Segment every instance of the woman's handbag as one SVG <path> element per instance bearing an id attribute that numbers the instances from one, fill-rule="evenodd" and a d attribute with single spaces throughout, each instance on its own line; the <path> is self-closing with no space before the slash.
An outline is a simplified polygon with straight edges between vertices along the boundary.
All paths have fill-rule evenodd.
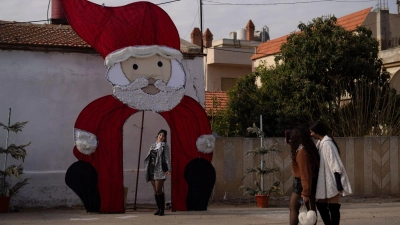
<path id="1" fill-rule="evenodd" d="M 162 165 L 161 163 L 162 167 L 163 172 L 167 172 L 168 171 L 168 167 L 166 162 L 165 161 L 164 148 L 162 152 L 162 158 L 161 156 Z"/>
<path id="2" fill-rule="evenodd" d="M 301 205 L 300 210 L 299 216 L 298 217 L 300 224 L 305 225 L 314 225 L 317 219 L 316 212 L 313 210 L 311 210 L 311 207 L 310 201 L 308 201 L 310 208 L 310 210 L 307 211 L 305 204 Z"/>

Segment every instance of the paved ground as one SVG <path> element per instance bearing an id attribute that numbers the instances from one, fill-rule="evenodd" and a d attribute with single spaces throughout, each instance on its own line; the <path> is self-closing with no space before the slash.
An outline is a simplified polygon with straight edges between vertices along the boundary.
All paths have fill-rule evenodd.
<path id="1" fill-rule="evenodd" d="M 12 212 L 4 214 L 0 214 L 0 225 L 7 225 L 11 224 L 26 225 L 36 224 L 44 225 L 56 224 L 58 225 L 77 224 L 98 225 L 119 224 L 123 225 L 127 224 L 172 225 L 180 224 L 197 225 L 211 224 L 214 225 L 242 225 L 246 224 L 251 225 L 268 224 L 272 225 L 277 224 L 288 224 L 289 211 L 287 207 L 277 206 L 261 209 L 257 208 L 252 204 L 231 205 L 219 203 L 212 203 L 207 211 L 173 212 L 168 211 L 164 217 L 156 216 L 153 215 L 153 209 L 138 207 L 137 211 L 129 210 L 124 214 L 87 214 L 82 207 L 74 208 L 31 209 L 25 209 L 18 212 Z M 383 199 L 368 199 L 370 200 L 361 199 L 349 201 L 344 200 L 342 206 L 342 216 L 341 225 L 400 225 L 400 204 L 399 199 L 389 198 Z M 318 224 L 323 224 L 319 218 Z"/>

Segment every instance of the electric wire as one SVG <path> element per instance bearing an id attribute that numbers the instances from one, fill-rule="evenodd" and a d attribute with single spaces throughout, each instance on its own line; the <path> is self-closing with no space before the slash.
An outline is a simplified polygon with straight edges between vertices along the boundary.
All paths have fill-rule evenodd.
<path id="1" fill-rule="evenodd" d="M 183 39 L 185 39 L 190 32 L 193 27 L 195 21 L 198 15 L 200 10 L 200 6 L 198 6 L 198 9 L 193 21 L 191 27 L 190 27 L 188 32 L 187 33 L 184 37 Z"/>
<path id="2" fill-rule="evenodd" d="M 375 0 L 361 0 L 357 1 L 351 0 L 353 1 L 347 0 L 315 0 L 309 1 L 293 2 L 289 2 L 269 3 L 230 3 L 218 2 L 209 0 L 205 0 L 203 1 L 210 2 L 212 3 L 206 4 L 203 5 L 221 5 L 227 6 L 225 5 L 238 6 L 252 6 L 271 5 L 284 5 L 303 4 L 315 3 L 328 2 L 339 2 L 344 3 L 342 2 L 351 3 L 370 2 L 375 2 Z"/>
<path id="3" fill-rule="evenodd" d="M 175 2 L 180 1 L 182 0 L 172 0 L 174 1 L 170 1 L 156 4 L 157 5 L 161 5 Z"/>

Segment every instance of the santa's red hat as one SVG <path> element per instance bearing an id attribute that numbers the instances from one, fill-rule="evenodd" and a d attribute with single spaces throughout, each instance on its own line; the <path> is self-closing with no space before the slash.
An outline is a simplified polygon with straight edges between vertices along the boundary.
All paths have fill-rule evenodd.
<path id="1" fill-rule="evenodd" d="M 137 57 L 147 57 L 156 54 L 172 59 L 179 59 L 183 57 L 180 51 L 180 40 L 178 32 L 173 22 L 167 13 L 155 4 L 148 2 L 137 2 L 118 7 L 107 7 L 95 4 L 86 0 L 61 0 L 69 23 L 78 35 L 96 50 L 105 60 L 105 64 L 109 67 L 132 56 Z"/>

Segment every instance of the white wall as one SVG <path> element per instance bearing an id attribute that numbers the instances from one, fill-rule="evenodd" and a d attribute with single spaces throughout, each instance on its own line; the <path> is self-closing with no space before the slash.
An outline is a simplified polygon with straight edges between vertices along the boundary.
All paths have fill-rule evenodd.
<path id="1" fill-rule="evenodd" d="M 50 53 L 23 51 L 10 51 L 0 50 L 0 122 L 7 123 L 8 113 L 8 108 L 12 108 L 11 120 L 12 124 L 19 121 L 30 121 L 19 134 L 10 133 L 9 143 L 22 144 L 33 142 L 27 149 L 28 154 L 23 164 L 25 169 L 25 177 L 31 177 L 30 184 L 22 189 L 17 198 L 12 198 L 12 203 L 29 207 L 35 206 L 48 207 L 63 205 L 81 204 L 79 199 L 64 183 L 65 172 L 70 165 L 77 160 L 72 154 L 73 144 L 73 128 L 77 117 L 83 108 L 95 99 L 112 93 L 112 87 L 105 78 L 106 69 L 103 64 L 103 59 L 98 55 L 71 53 Z M 187 74 L 187 94 L 204 104 L 203 62 L 201 57 L 193 60 L 182 60 Z M 133 202 L 136 175 L 131 172 L 136 171 L 139 142 L 131 142 L 124 140 L 124 156 L 125 184 L 129 187 L 128 202 Z M 155 141 L 155 136 L 160 128 L 169 129 L 166 123 L 160 115 L 146 111 L 145 116 L 141 161 L 142 164 L 150 144 Z M 133 135 L 137 141 L 140 136 L 140 130 L 132 124 L 141 126 L 141 113 L 137 113 L 130 118 L 124 127 L 124 136 L 129 139 Z M 149 184 L 145 184 L 142 173 L 139 183 L 138 198 L 138 203 L 153 202 L 153 195 Z M 0 129 L 0 146 L 5 147 L 6 130 Z M 3 170 L 4 156 L 0 154 L 0 165 Z M 169 194 L 170 183 L 167 183 L 166 188 Z M 12 159 L 9 163 L 20 164 Z"/>

